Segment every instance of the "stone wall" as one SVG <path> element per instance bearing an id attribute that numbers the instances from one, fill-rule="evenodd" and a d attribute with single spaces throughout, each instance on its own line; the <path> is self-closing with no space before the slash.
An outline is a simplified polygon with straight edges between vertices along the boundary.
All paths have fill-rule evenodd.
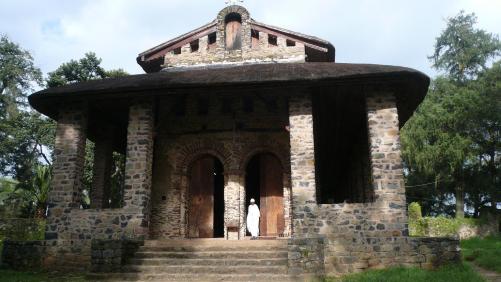
<path id="1" fill-rule="evenodd" d="M 91 240 L 48 240 L 44 241 L 5 241 L 2 253 L 3 263 L 13 269 L 27 269 L 32 270 L 40 268 L 49 270 L 68 271 L 86 271 L 90 269 L 91 261 Z"/>
<path id="2" fill-rule="evenodd" d="M 299 42 L 294 42 L 293 46 L 289 46 L 285 37 L 277 36 L 277 45 L 270 45 L 268 39 L 269 33 L 254 31 L 259 34 L 259 40 L 258 44 L 253 45 L 251 35 L 252 25 L 249 12 L 240 6 L 229 6 L 222 10 L 217 17 L 215 30 L 216 42 L 214 48 L 210 48 L 208 44 L 208 34 L 198 39 L 198 49 L 194 51 L 191 47 L 191 42 L 180 47 L 180 52 L 170 52 L 165 55 L 164 60 L 164 67 L 168 68 L 173 67 L 193 66 L 195 65 L 200 66 L 214 64 L 252 63 L 293 62 L 306 62 L 305 45 Z M 227 50 L 225 46 L 225 17 L 231 13 L 236 13 L 240 14 L 242 19 L 241 34 L 242 45 L 241 49 L 235 50 Z"/>
<path id="3" fill-rule="evenodd" d="M 225 216 L 225 223 L 231 225 L 237 224 L 240 230 L 237 237 L 234 233 L 232 239 L 242 239 L 245 235 L 245 209 L 249 202 L 245 197 L 245 172 L 248 161 L 258 153 L 272 153 L 279 159 L 283 167 L 284 200 L 286 228 L 284 235 L 288 236 L 291 232 L 291 222 L 289 146 L 289 140 L 286 128 L 288 122 L 287 101 L 286 97 L 263 91 L 262 96 L 268 98 L 275 107 L 271 107 L 267 102 L 250 94 L 242 93 L 237 97 L 233 95 L 222 95 L 205 96 L 208 110 L 201 115 L 199 103 L 200 96 L 188 95 L 184 103 L 185 111 L 181 116 L 168 109 L 174 107 L 179 108 L 175 98 L 160 100 L 158 106 L 164 109 L 158 118 L 158 130 L 155 145 L 155 155 L 152 198 L 152 216 L 150 232 L 151 238 L 186 238 L 187 216 L 189 209 L 189 166 L 201 156 L 208 155 L 214 156 L 222 163 L 224 172 Z M 246 108 L 244 101 L 252 100 L 252 107 Z M 229 105 L 230 111 L 223 113 L 223 104 Z"/>
<path id="4" fill-rule="evenodd" d="M 120 272 L 129 261 L 144 242 L 140 240 L 93 240 L 91 248 L 92 251 L 91 256 L 91 271 L 99 273 L 100 272 L 108 273 L 113 272 Z"/>
<path id="5" fill-rule="evenodd" d="M 365 203 L 317 204 L 315 194 L 315 177 L 311 99 L 307 96 L 296 96 L 290 99 L 290 115 L 291 165 L 293 204 L 294 236 L 289 248 L 293 259 L 290 263 L 296 268 L 302 265 L 303 271 L 309 273 L 325 273 L 329 275 L 337 275 L 364 270 L 370 268 L 378 268 L 396 265 L 406 265 L 429 267 L 445 262 L 455 261 L 459 259 L 459 241 L 441 238 L 432 240 L 408 237 L 407 214 L 405 202 L 405 193 L 400 148 L 398 114 L 394 95 L 390 92 L 382 92 L 365 88 L 371 163 L 371 174 L 373 181 L 375 198 L 373 202 Z M 317 236 L 322 236 L 324 249 L 315 254 L 309 254 L 318 244 Z M 324 258 L 322 267 L 318 267 L 318 259 Z M 303 248 L 308 255 L 300 255 Z"/>
<path id="6" fill-rule="evenodd" d="M 0 240 L 36 240 L 43 239 L 45 228 L 45 220 L 34 219 L 30 218 L 0 218 Z"/>
<path id="7" fill-rule="evenodd" d="M 151 101 L 136 101 L 131 103 L 127 143 L 127 160 L 125 172 L 126 179 L 124 200 L 125 206 L 121 209 L 93 209 L 83 210 L 79 208 L 86 130 L 86 119 L 85 104 L 72 104 L 61 109 L 56 135 L 54 171 L 54 176 L 52 182 L 52 189 L 49 195 L 49 210 L 45 240 L 79 240 L 129 238 L 144 237 L 148 235 L 149 195 L 151 188 L 151 175 L 153 136 L 153 114 Z"/>

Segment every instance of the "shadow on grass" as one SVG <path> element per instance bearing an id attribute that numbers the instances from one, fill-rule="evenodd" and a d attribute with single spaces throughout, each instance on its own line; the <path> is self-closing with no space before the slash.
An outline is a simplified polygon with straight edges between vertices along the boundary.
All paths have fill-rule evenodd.
<path id="1" fill-rule="evenodd" d="M 501 236 L 490 236 L 485 238 L 474 238 L 466 240 L 461 241 L 461 245 L 463 257 L 466 261 L 470 261 L 483 268 L 501 273 Z"/>
<path id="2" fill-rule="evenodd" d="M 460 264 L 456 265 L 449 265 L 436 270 L 425 270 L 417 268 L 410 268 L 398 267 L 380 270 L 371 270 L 361 273 L 348 275 L 341 278 L 328 278 L 324 281 L 331 282 L 408 282 L 477 282 L 481 282 L 485 281 L 478 273 L 469 266 L 465 264 Z"/>

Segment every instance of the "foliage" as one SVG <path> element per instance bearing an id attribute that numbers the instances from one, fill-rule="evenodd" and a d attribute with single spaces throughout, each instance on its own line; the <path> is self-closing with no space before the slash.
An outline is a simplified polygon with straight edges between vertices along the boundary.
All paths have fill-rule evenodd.
<path id="1" fill-rule="evenodd" d="M 71 60 L 68 62 L 63 64 L 54 71 L 49 73 L 47 84 L 50 87 L 55 87 L 74 83 L 98 79 L 122 77 L 129 74 L 122 69 L 119 69 L 106 71 L 101 65 L 102 59 L 97 57 L 95 53 L 91 52 L 87 52 L 84 57 L 78 60 Z"/>
<path id="2" fill-rule="evenodd" d="M 23 189 L 30 191 L 33 178 L 36 174 L 36 167 L 41 164 L 50 165 L 50 152 L 54 139 L 54 123 L 38 114 L 30 111 L 26 106 L 27 96 L 34 86 L 43 84 L 41 71 L 35 66 L 31 55 L 28 51 L 24 50 L 17 44 L 10 41 L 6 36 L 1 36 L 0 41 L 0 169 L 0 174 L 14 178 L 17 182 L 17 186 L 4 189 L 1 193 L 18 204 L 23 197 Z"/>
<path id="3" fill-rule="evenodd" d="M 497 35 L 494 35 L 483 30 L 479 30 L 474 27 L 477 22 L 477 18 L 474 13 L 470 14 L 466 14 L 462 10 L 457 16 L 448 19 L 447 27 L 436 40 L 434 54 L 429 57 L 433 62 L 433 65 L 436 69 L 445 71 L 450 77 L 459 82 L 464 82 L 468 79 L 474 78 L 477 74 L 484 70 L 489 59 L 494 57 L 500 54 L 501 46 Z"/>
<path id="4" fill-rule="evenodd" d="M 49 152 L 53 146 L 55 131 L 55 123 L 33 112 L 26 112 L 24 111 L 13 117 L 0 121 L 0 173 L 6 175 L 11 175 L 25 186 L 29 185 L 34 174 L 34 168 L 38 165 L 42 164 L 47 165 L 51 165 Z"/>
<path id="5" fill-rule="evenodd" d="M 442 216 L 438 216 L 436 217 L 424 217 L 417 219 L 409 217 L 409 232 L 410 236 L 425 237 L 450 237 L 457 236 L 459 231 L 462 226 L 478 226 L 484 224 L 484 219 L 462 218 L 453 218 Z"/>
<path id="6" fill-rule="evenodd" d="M 125 180 L 125 155 L 115 152 L 113 154 L 112 172 L 110 184 L 110 208 L 119 208 L 123 207 L 123 194 L 124 192 L 123 187 Z"/>
<path id="7" fill-rule="evenodd" d="M 421 207 L 418 202 L 411 202 L 413 203 L 409 204 L 408 210 L 408 214 L 409 220 L 418 220 L 422 218 L 422 214 Z"/>
<path id="8" fill-rule="evenodd" d="M 465 260 L 473 262 L 481 267 L 501 273 L 501 236 L 490 236 L 485 238 L 474 238 L 466 240 L 461 240 L 461 247 L 463 256 Z"/>
<path id="9" fill-rule="evenodd" d="M 450 209 L 450 202 L 456 202 L 456 217 L 463 217 L 466 204 L 474 217 L 480 216 L 480 211 L 488 209 L 495 211 L 496 203 L 501 202 L 500 192 L 501 165 L 499 156 L 501 152 L 501 91 L 501 71 L 500 62 L 495 63 L 488 69 L 487 63 L 501 53 L 501 44 L 496 36 L 475 28 L 476 20 L 475 15 L 462 12 L 455 17 L 448 20 L 447 27 L 436 42 L 434 55 L 430 57 L 433 61 L 435 68 L 445 71 L 445 75 L 434 79 L 429 93 L 414 115 L 402 129 L 402 153 L 407 169 L 407 185 L 413 187 L 407 194 L 412 201 L 420 201 L 423 205 L 425 214 L 454 214 Z"/>
<path id="10" fill-rule="evenodd" d="M 46 214 L 46 209 L 47 207 L 51 181 L 51 166 L 37 166 L 35 172 L 31 185 L 28 189 L 23 190 L 26 198 L 28 202 L 34 206 L 35 212 L 35 217 L 40 218 L 45 218 Z"/>
<path id="11" fill-rule="evenodd" d="M 43 271 L 36 272 L 32 270 L 30 271 L 17 271 L 5 269 L 0 269 L 0 282 L 80 282 L 87 281 L 83 274 L 59 273 L 50 273 Z"/>
<path id="12" fill-rule="evenodd" d="M 34 84 L 42 85 L 42 74 L 39 68 L 35 67 L 32 56 L 28 51 L 24 50 L 17 44 L 9 40 L 8 36 L 0 35 L 0 119 L 5 118 L 9 115 L 15 115 L 18 111 L 19 105 L 26 105 L 26 101 L 27 93 L 31 91 Z"/>
<path id="13" fill-rule="evenodd" d="M 85 81 L 96 79 L 102 79 L 106 77 L 106 72 L 100 65 L 102 61 L 100 58 L 97 58 L 96 53 L 90 52 L 85 54 L 85 56 L 79 60 L 71 60 L 66 63 L 64 63 L 53 72 L 48 73 L 49 77 L 46 84 L 50 87 L 54 87 Z"/>
<path id="14" fill-rule="evenodd" d="M 14 180 L 5 178 L 0 178 L 0 218 L 9 218 L 18 217 L 21 213 L 22 208 L 23 204 L 23 195 L 21 189 L 16 189 L 18 182 Z"/>
<path id="15" fill-rule="evenodd" d="M 371 270 L 361 273 L 348 275 L 341 278 L 328 278 L 324 281 L 335 282 L 397 282 L 403 282 L 407 281 L 418 282 L 426 282 L 430 281 L 441 282 L 448 282 L 452 281 L 459 282 L 465 282 L 486 281 L 469 266 L 464 264 L 463 264 L 445 266 L 436 270 L 426 270 L 414 267 L 412 268 L 397 267 L 379 270 Z"/>

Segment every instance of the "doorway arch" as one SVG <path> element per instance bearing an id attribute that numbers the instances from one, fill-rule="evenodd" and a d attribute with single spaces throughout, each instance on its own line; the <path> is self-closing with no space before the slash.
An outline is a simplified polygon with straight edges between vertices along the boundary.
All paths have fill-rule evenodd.
<path id="1" fill-rule="evenodd" d="M 223 165 L 219 159 L 211 155 L 203 155 L 192 162 L 189 168 L 188 175 L 189 179 L 188 192 L 188 221 L 187 219 L 188 238 L 211 238 L 224 237 L 224 172 Z"/>
<path id="2" fill-rule="evenodd" d="M 255 198 L 257 206 L 259 206 L 261 215 L 260 220 L 260 236 L 283 236 L 285 228 L 284 205 L 284 196 L 283 169 L 280 160 L 272 153 L 265 152 L 259 153 L 253 156 L 246 165 L 245 184 L 246 201 L 247 201 L 246 209 L 251 198 Z"/>

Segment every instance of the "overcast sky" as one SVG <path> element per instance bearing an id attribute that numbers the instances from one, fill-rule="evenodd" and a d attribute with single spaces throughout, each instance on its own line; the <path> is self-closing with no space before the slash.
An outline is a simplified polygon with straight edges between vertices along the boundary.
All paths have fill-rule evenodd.
<path id="1" fill-rule="evenodd" d="M 61 0 L 0 0 L 0 34 L 5 34 L 33 54 L 36 64 L 46 73 L 57 68 L 61 63 L 80 58 L 88 51 L 93 51 L 103 59 L 103 66 L 107 69 L 123 68 L 131 74 L 144 73 L 135 61 L 137 54 L 174 37 L 212 21 L 225 5 L 225 0 Z M 431 68 L 427 58 L 432 52 L 435 39 L 445 27 L 445 19 L 455 15 L 461 10 L 476 13 L 479 21 L 478 26 L 490 32 L 501 34 L 501 0 L 343 0 L 246 0 L 242 5 L 247 8 L 255 20 L 329 40 L 336 48 L 336 62 L 398 65 L 415 68 L 432 76 L 436 74 Z"/>

